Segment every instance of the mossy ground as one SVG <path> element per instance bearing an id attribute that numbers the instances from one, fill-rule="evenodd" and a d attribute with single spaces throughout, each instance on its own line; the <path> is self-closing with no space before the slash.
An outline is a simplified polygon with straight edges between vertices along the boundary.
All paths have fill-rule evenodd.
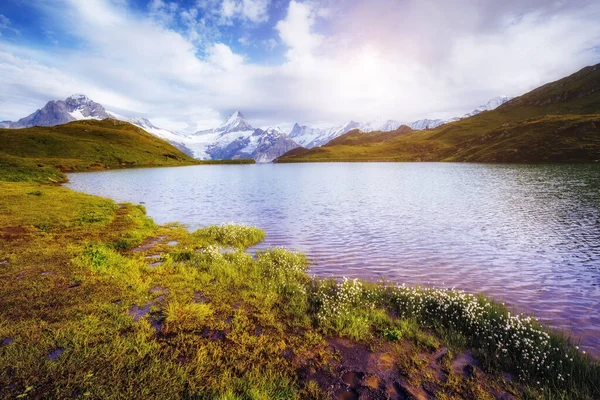
<path id="1" fill-rule="evenodd" d="M 505 307 L 491 305 L 479 314 L 474 304 L 491 304 L 484 300 L 458 293 L 438 293 L 381 284 L 313 279 L 306 274 L 307 262 L 304 256 L 276 248 L 250 256 L 244 249 L 262 240 L 265 234 L 256 228 L 229 226 L 207 228 L 191 233 L 179 225 L 156 226 L 141 207 L 79 193 L 56 186 L 25 182 L 0 182 L 0 398 L 220 398 L 224 399 L 383 398 L 476 398 L 597 398 L 599 367 L 555 334 L 551 345 L 572 360 L 566 383 L 557 379 L 558 368 L 541 376 L 503 336 L 508 354 L 483 337 L 499 324 L 507 324 Z M 510 371 L 515 377 L 510 383 L 500 371 Z M 466 358 L 472 349 L 479 362 Z M 532 322 L 523 326 L 538 328 Z"/>

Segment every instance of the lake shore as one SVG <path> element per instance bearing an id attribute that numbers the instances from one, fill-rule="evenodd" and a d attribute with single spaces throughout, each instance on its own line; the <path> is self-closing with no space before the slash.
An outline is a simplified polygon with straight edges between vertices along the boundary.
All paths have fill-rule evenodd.
<path id="1" fill-rule="evenodd" d="M 567 395 L 583 398 L 598 397 L 599 365 L 558 334 L 543 328 L 533 319 L 513 315 L 503 306 L 460 291 L 425 289 L 350 280 L 336 281 L 309 277 L 305 256 L 271 248 L 252 257 L 242 250 L 262 240 L 265 233 L 255 228 L 227 226 L 202 229 L 191 233 L 179 225 L 158 226 L 147 217 L 142 206 L 122 204 L 47 184 L 1 182 L 0 254 L 3 308 L 0 329 L 0 374 L 2 396 L 98 397 L 140 395 L 160 397 L 253 398 L 324 398 L 392 393 L 417 396 L 498 397 L 502 395 L 541 397 Z"/>

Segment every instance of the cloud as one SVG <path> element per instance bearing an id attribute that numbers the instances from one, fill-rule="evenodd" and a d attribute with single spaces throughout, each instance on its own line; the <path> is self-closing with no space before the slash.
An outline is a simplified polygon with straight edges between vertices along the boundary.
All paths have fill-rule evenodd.
<path id="1" fill-rule="evenodd" d="M 10 19 L 5 16 L 1 14 L 0 15 L 0 36 L 1 38 L 2 34 L 3 31 L 7 31 L 14 34 L 19 35 L 20 33 L 18 30 L 13 28 Z"/>
<path id="2" fill-rule="evenodd" d="M 222 43 L 217 43 L 212 46 L 210 51 L 210 55 L 208 59 L 212 64 L 223 69 L 227 70 L 231 70 L 237 67 L 241 66 L 244 60 L 243 56 L 236 54 L 226 45 Z"/>
<path id="3" fill-rule="evenodd" d="M 314 32 L 313 28 L 316 22 L 317 12 L 316 8 L 310 3 L 303 3 L 292 0 L 289 5 L 287 16 L 276 24 L 276 28 L 282 41 L 289 49 L 286 55 L 289 60 L 297 60 L 303 57 L 312 57 L 315 50 L 320 46 L 324 39 L 323 35 Z"/>
<path id="4" fill-rule="evenodd" d="M 74 92 L 83 92 L 109 109 L 127 116 L 144 115 L 166 128 L 189 132 L 214 126 L 228 113 L 239 108 L 257 127 L 298 122 L 309 124 L 340 124 L 351 119 L 365 121 L 379 117 L 408 121 L 420 118 L 461 115 L 490 98 L 501 94 L 516 95 L 600 61 L 597 48 L 600 43 L 600 6 L 597 2 L 485 1 L 440 2 L 372 0 L 291 1 L 279 14 L 269 14 L 269 1 L 205 0 L 187 8 L 165 0 L 153 0 L 144 14 L 127 7 L 128 2 L 105 0 L 56 0 L 41 9 L 54 24 L 57 39 L 64 35 L 78 39 L 77 47 L 55 47 L 47 50 L 0 41 L 0 109 L 4 118 L 18 119 L 42 106 L 47 100 L 67 97 Z M 284 56 L 280 65 L 265 65 L 252 59 L 254 49 L 273 47 Z M 243 55 L 234 51 L 237 42 L 250 53 Z M 260 38 L 250 27 L 262 26 Z"/>
<path id="5" fill-rule="evenodd" d="M 231 20 L 238 19 L 250 21 L 256 23 L 261 23 L 269 20 L 268 8 L 271 0 L 223 0 L 221 4 L 219 13 L 224 23 L 231 23 Z"/>

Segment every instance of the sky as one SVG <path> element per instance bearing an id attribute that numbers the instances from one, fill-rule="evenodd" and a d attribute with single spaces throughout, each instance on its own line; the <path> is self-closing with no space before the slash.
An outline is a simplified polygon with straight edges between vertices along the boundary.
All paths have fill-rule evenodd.
<path id="1" fill-rule="evenodd" d="M 239 109 L 255 127 L 279 126 L 286 131 L 296 122 L 317 127 L 340 125 L 350 120 L 365 121 L 391 119 L 407 122 L 423 118 L 444 118 L 460 116 L 497 95 L 516 96 L 600 61 L 600 1 L 498 0 L 427 1 L 405 0 L 68 0 L 0 0 L 0 120 L 16 120 L 30 114 L 50 100 L 63 99 L 74 93 L 83 93 L 115 113 L 130 117 L 145 116 L 158 126 L 186 134 L 216 126 L 230 113 Z"/>

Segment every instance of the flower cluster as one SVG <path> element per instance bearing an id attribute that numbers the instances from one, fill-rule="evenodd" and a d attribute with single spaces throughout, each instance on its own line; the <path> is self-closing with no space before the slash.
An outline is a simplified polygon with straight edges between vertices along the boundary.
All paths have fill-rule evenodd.
<path id="1" fill-rule="evenodd" d="M 516 366 L 519 377 L 530 379 L 534 378 L 547 382 L 551 381 L 558 385 L 571 375 L 568 371 L 572 368 L 574 348 L 569 348 L 556 337 L 552 337 L 533 317 L 511 314 L 505 306 L 494 303 L 482 297 L 473 295 L 459 290 L 433 289 L 402 286 L 381 286 L 379 289 L 401 318 L 414 318 L 423 325 L 458 331 L 473 343 L 476 348 L 489 357 L 488 363 L 503 367 Z"/>

